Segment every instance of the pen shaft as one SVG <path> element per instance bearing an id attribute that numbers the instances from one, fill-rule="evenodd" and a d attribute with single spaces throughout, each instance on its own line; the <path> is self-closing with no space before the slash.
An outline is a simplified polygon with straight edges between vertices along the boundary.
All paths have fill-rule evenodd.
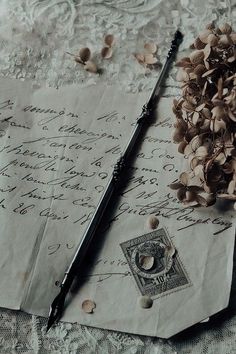
<path id="1" fill-rule="evenodd" d="M 74 278 L 78 273 L 79 267 L 85 256 L 91 242 L 94 237 L 109 203 L 117 190 L 125 170 L 129 162 L 136 144 L 139 139 L 144 124 L 147 125 L 150 121 L 153 113 L 156 107 L 156 102 L 160 93 L 161 85 L 174 56 L 182 39 L 182 34 L 178 31 L 177 31 L 173 40 L 164 65 L 163 66 L 156 84 L 147 103 L 143 106 L 141 114 L 138 118 L 129 140 L 123 152 L 114 167 L 113 172 L 106 187 L 91 219 L 80 241 L 75 254 L 65 274 L 60 286 L 61 290 L 58 296 L 54 300 L 51 306 L 49 317 L 48 328 L 50 328 L 54 321 L 59 319 L 62 313 L 62 309 L 66 295 L 70 288 Z"/>
<path id="2" fill-rule="evenodd" d="M 147 103 L 143 107 L 141 115 L 137 120 L 136 124 L 129 140 L 120 158 L 115 165 L 112 176 L 110 178 L 106 188 L 87 227 L 78 246 L 77 250 L 65 274 L 65 276 L 61 285 L 69 288 L 76 272 L 77 273 L 78 268 L 83 259 L 99 225 L 106 208 L 118 187 L 119 182 L 122 178 L 122 175 L 132 154 L 132 152 L 142 130 L 142 126 L 149 123 L 152 114 L 155 107 L 153 103 L 157 100 L 161 87 L 162 81 L 165 76 L 172 58 L 172 55 L 175 48 L 171 47 L 167 57 L 167 59 L 160 73 L 156 84 Z"/>

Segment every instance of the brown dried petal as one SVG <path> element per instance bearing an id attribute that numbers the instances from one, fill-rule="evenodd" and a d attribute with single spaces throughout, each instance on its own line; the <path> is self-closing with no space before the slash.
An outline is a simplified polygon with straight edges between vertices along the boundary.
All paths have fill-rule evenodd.
<path id="1" fill-rule="evenodd" d="M 155 260 L 153 256 L 145 255 L 141 255 L 139 258 L 139 263 L 142 269 L 143 268 L 145 270 L 151 270 L 154 264 L 154 262 Z"/>
<path id="2" fill-rule="evenodd" d="M 204 54 L 203 50 L 196 50 L 192 52 L 189 57 L 190 57 L 190 59 L 192 63 L 192 64 L 197 65 L 201 63 L 202 61 L 203 63 Z"/>
<path id="3" fill-rule="evenodd" d="M 206 70 L 205 66 L 202 64 L 198 64 L 194 69 L 194 73 L 199 76 L 203 76 L 202 75 Z"/>
<path id="4" fill-rule="evenodd" d="M 197 195 L 196 198 L 196 200 L 198 203 L 199 204 L 202 206 L 206 207 L 207 206 L 207 202 L 205 198 L 199 195 Z"/>
<path id="5" fill-rule="evenodd" d="M 91 300 L 85 300 L 84 302 L 83 300 L 82 307 L 83 311 L 87 313 L 93 313 L 93 311 L 96 307 L 96 304 Z"/>
<path id="6" fill-rule="evenodd" d="M 186 192 L 186 201 L 188 202 L 192 202 L 196 200 L 197 194 L 194 192 L 190 190 L 189 190 L 187 191 Z"/>
<path id="7" fill-rule="evenodd" d="M 224 34 L 220 36 L 219 42 L 219 46 L 223 48 L 227 48 L 230 44 L 230 37 L 229 39 L 228 35 Z"/>
<path id="8" fill-rule="evenodd" d="M 139 299 L 139 305 L 143 308 L 148 308 L 152 307 L 153 303 L 153 301 L 149 296 L 145 295 L 143 297 L 142 295 Z"/>
<path id="9" fill-rule="evenodd" d="M 215 159 L 216 160 L 214 161 L 219 163 L 219 165 L 223 165 L 225 163 L 226 159 L 226 155 L 224 153 L 220 153 Z"/>
<path id="10" fill-rule="evenodd" d="M 148 42 L 150 43 L 145 43 L 144 46 L 145 49 L 148 53 L 155 54 L 157 50 L 157 45 L 153 42 Z"/>
<path id="11" fill-rule="evenodd" d="M 203 78 L 211 75 L 216 69 L 217 68 L 212 68 L 214 69 L 211 69 L 205 72 L 202 76 Z"/>
<path id="12" fill-rule="evenodd" d="M 92 73 L 97 73 L 98 70 L 96 65 L 95 63 L 91 61 L 87 61 L 84 67 L 86 71 L 88 71 Z"/>
<path id="13" fill-rule="evenodd" d="M 192 122 L 195 126 L 197 124 L 200 116 L 198 112 L 194 112 L 193 116 L 192 117 Z"/>
<path id="14" fill-rule="evenodd" d="M 184 137 L 184 131 L 182 129 L 178 129 L 177 127 L 173 133 L 172 138 L 175 144 L 176 143 L 181 143 Z"/>
<path id="15" fill-rule="evenodd" d="M 207 148 L 204 146 L 200 146 L 196 151 L 196 157 L 200 160 L 204 159 L 208 154 Z"/>
<path id="16" fill-rule="evenodd" d="M 150 215 L 147 221 L 147 225 L 149 229 L 153 229 L 152 230 L 157 228 L 159 224 L 159 222 L 158 218 L 154 215 Z"/>
<path id="17" fill-rule="evenodd" d="M 113 53 L 113 52 L 112 48 L 108 47 L 103 47 L 101 51 L 101 54 L 102 58 L 106 59 L 110 59 L 112 57 Z"/>
<path id="18" fill-rule="evenodd" d="M 180 68 L 177 73 L 176 78 L 177 81 L 181 81 L 184 82 L 189 80 L 189 76 L 187 72 L 181 68 Z"/>
<path id="19" fill-rule="evenodd" d="M 173 190 L 177 190 L 183 187 L 183 184 L 179 182 L 175 183 L 172 183 L 168 186 Z"/>
<path id="20" fill-rule="evenodd" d="M 181 67 L 191 67 L 192 65 L 189 57 L 184 57 L 180 59 L 176 64 L 176 66 Z"/>
<path id="21" fill-rule="evenodd" d="M 115 41 L 115 39 L 113 35 L 111 34 L 109 34 L 105 36 L 104 39 L 104 43 L 108 46 L 110 47 L 113 46 L 113 45 Z"/>
<path id="22" fill-rule="evenodd" d="M 207 41 L 210 46 L 213 47 L 217 46 L 218 42 L 218 38 L 215 34 L 211 34 L 207 37 Z"/>
<path id="23" fill-rule="evenodd" d="M 210 30 L 206 30 L 201 32 L 200 31 L 199 38 L 201 41 L 202 42 L 206 44 L 208 43 L 208 38 L 209 34 L 212 34 L 212 31 Z"/>
<path id="24" fill-rule="evenodd" d="M 180 201 L 184 201 L 186 197 L 186 189 L 184 188 L 180 188 L 177 192 L 177 197 Z"/>
<path id="25" fill-rule="evenodd" d="M 228 186 L 227 191 L 229 194 L 234 194 L 236 182 L 235 180 L 231 180 Z"/>
<path id="26" fill-rule="evenodd" d="M 82 47 L 79 51 L 79 56 L 82 62 L 84 63 L 88 61 L 89 61 L 89 60 L 91 56 L 91 52 L 89 48 L 85 47 L 83 49 Z"/>
<path id="27" fill-rule="evenodd" d="M 144 61 L 147 65 L 151 65 L 157 63 L 157 58 L 152 55 L 154 54 L 144 54 Z"/>
<path id="28" fill-rule="evenodd" d="M 135 57 L 140 64 L 143 64 L 144 62 L 144 54 L 140 53 L 136 53 L 138 54 L 134 54 Z"/>
<path id="29" fill-rule="evenodd" d="M 181 183 L 186 186 L 188 185 L 189 179 L 189 174 L 186 172 L 182 172 L 184 173 L 181 173 L 179 178 Z"/>
<path id="30" fill-rule="evenodd" d="M 187 145 L 187 142 L 185 141 L 181 141 L 178 147 L 178 152 L 182 154 L 184 154 L 185 149 Z"/>
<path id="31" fill-rule="evenodd" d="M 227 23 L 224 24 L 219 26 L 219 28 L 222 34 L 230 34 L 232 31 L 232 27 Z"/>
<path id="32" fill-rule="evenodd" d="M 202 42 L 199 37 L 197 37 L 194 42 L 194 47 L 199 50 L 204 49 L 205 45 L 206 44 Z"/>

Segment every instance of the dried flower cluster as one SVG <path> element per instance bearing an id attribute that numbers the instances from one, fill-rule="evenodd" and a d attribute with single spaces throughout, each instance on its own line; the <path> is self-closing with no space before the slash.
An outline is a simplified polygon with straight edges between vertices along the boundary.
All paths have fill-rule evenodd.
<path id="1" fill-rule="evenodd" d="M 192 47 L 194 51 L 187 57 L 182 58 L 177 64 L 179 68 L 177 79 L 182 82 L 182 95 L 180 99 L 175 99 L 173 103 L 173 111 L 176 117 L 175 128 L 173 135 L 174 142 L 179 144 L 178 151 L 187 157 L 189 169 L 180 175 L 179 182 L 171 184 L 171 188 L 177 190 L 178 199 L 185 204 L 208 206 L 214 204 L 216 197 L 232 200 L 236 200 L 236 34 L 228 23 L 218 27 L 210 23 L 196 39 Z"/>
<path id="2" fill-rule="evenodd" d="M 96 73 L 99 71 L 96 64 L 95 63 L 91 58 L 92 56 L 91 51 L 88 47 L 84 47 L 79 50 L 78 54 L 74 54 L 67 52 L 66 53 L 72 56 L 76 62 L 83 65 L 85 70 L 90 72 L 92 73 Z M 101 57 L 104 59 L 109 59 L 111 58 L 113 54 L 113 50 L 112 48 L 115 42 L 115 37 L 111 34 L 109 34 L 104 37 L 104 45 L 101 51 Z"/>
<path id="3" fill-rule="evenodd" d="M 157 51 L 157 46 L 155 43 L 151 42 L 149 43 L 145 43 L 144 46 L 144 52 L 140 53 L 135 53 L 134 55 L 138 62 L 142 65 L 146 67 L 152 65 L 157 64 L 158 61 L 156 55 L 154 55 Z"/>

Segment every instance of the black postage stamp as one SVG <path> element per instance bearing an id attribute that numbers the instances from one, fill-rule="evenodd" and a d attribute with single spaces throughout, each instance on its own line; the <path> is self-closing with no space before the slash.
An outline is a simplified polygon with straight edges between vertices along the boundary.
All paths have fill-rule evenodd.
<path id="1" fill-rule="evenodd" d="M 165 229 L 161 228 L 127 241 L 120 244 L 134 278 L 142 295 L 147 295 L 151 297 L 156 298 L 181 289 L 191 285 L 189 278 L 180 260 L 178 253 L 174 247 Z"/>

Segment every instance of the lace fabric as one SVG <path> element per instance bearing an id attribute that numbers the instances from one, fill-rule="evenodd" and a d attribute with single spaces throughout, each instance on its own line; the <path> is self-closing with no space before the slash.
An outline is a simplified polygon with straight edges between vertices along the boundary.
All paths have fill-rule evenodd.
<path id="1" fill-rule="evenodd" d="M 164 61 L 174 32 L 178 26 L 186 36 L 180 50 L 185 51 L 193 41 L 196 35 L 211 20 L 234 22 L 236 17 L 236 0 L 174 0 L 170 1 L 158 0 L 21 0 L 0 0 L 0 65 L 1 75 L 21 79 L 31 79 L 38 83 L 45 84 L 56 87 L 67 84 L 83 82 L 89 85 L 103 80 L 111 84 L 117 83 L 128 92 L 147 90 L 152 88 L 158 76 L 158 71 L 145 68 L 138 63 L 133 54 L 143 50 L 143 42 L 152 41 L 158 43 L 158 56 L 160 63 Z M 143 353 L 173 354 L 178 353 L 209 354 L 236 353 L 236 323 L 235 308 L 231 304 L 230 311 L 216 317 L 208 324 L 201 324 L 169 340 L 164 340 L 138 336 L 87 327 L 76 324 L 60 323 L 45 335 L 46 319 L 11 310 L 0 309 L 0 353 L 99 353 L 103 354 L 118 353 L 128 354 Z M 91 50 L 98 67 L 102 69 L 102 75 L 96 75 L 86 72 L 80 65 L 75 63 L 66 52 L 76 53 L 82 46 L 88 46 Z M 100 53 L 103 43 L 103 36 L 108 33 L 113 33 L 116 37 L 113 59 L 109 61 L 101 60 Z M 175 71 L 174 68 L 168 80 L 170 93 L 178 93 L 175 81 Z M 234 284 L 231 299 L 236 298 Z"/>

